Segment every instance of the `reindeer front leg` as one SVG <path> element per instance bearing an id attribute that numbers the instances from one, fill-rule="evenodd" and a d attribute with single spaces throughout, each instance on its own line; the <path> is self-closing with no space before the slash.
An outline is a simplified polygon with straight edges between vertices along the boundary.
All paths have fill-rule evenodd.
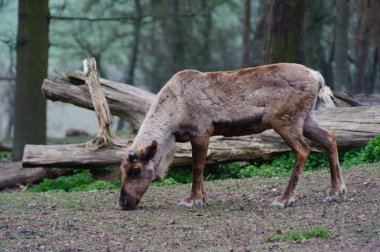
<path id="1" fill-rule="evenodd" d="M 179 203 L 179 206 L 184 207 L 200 207 L 206 204 L 206 193 L 204 188 L 203 173 L 209 142 L 209 136 L 207 135 L 198 137 L 191 139 L 192 151 L 192 186 L 190 196 L 183 201 Z"/>

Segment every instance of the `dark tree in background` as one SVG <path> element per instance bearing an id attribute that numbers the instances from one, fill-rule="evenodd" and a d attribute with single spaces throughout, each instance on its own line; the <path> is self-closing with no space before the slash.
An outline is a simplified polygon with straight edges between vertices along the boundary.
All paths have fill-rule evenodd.
<path id="1" fill-rule="evenodd" d="M 20 160 L 22 156 L 22 152 L 25 144 L 46 144 L 46 101 L 41 92 L 40 87 L 43 80 L 47 75 L 49 38 L 48 40 L 49 20 L 48 0 L 33 1 L 27 0 L 19 0 L 19 19 L 16 50 L 17 52 L 15 106 L 15 126 L 13 144 L 13 155 L 16 160 Z"/>
<path id="2" fill-rule="evenodd" d="M 266 31 L 266 21 L 267 15 L 269 11 L 270 5 L 270 1 L 260 1 L 257 15 L 255 19 L 255 27 L 254 36 L 252 44 L 252 51 L 251 56 L 252 58 L 251 63 L 252 61 L 252 66 L 258 66 L 262 64 L 263 52 L 264 47 L 265 43 Z"/>
<path id="3" fill-rule="evenodd" d="M 271 63 L 286 62 L 300 62 L 300 54 L 302 43 L 302 35 L 305 11 L 305 0 L 271 0 L 270 12 L 267 18 L 267 22 L 268 34 L 266 39 L 264 56 L 263 57 L 263 63 L 267 64 Z"/>
<path id="4" fill-rule="evenodd" d="M 345 87 L 348 91 L 351 91 L 350 76 L 349 69 L 348 54 L 349 44 L 348 33 L 348 29 L 350 14 L 350 0 L 341 0 L 336 2 L 337 6 L 337 11 L 335 31 L 335 54 L 334 58 L 335 60 L 334 83 L 334 90 L 339 91 Z"/>
<path id="5" fill-rule="evenodd" d="M 361 0 L 356 7 L 356 11 L 359 19 L 355 36 L 355 67 L 353 87 L 353 93 L 373 93 L 375 88 L 376 77 L 378 65 L 380 37 L 380 14 L 380 2 L 377 0 Z"/>
<path id="6" fill-rule="evenodd" d="M 245 0 L 244 3 L 243 11 L 242 26 L 243 27 L 242 32 L 242 38 L 243 42 L 242 47 L 242 67 L 248 67 L 250 64 L 250 32 L 251 28 L 250 24 L 251 10 L 250 12 L 251 6 L 251 0 Z"/>
<path id="7" fill-rule="evenodd" d="M 179 0 L 172 0 L 169 4 L 169 8 L 174 15 L 168 16 L 164 25 L 164 32 L 169 35 L 165 37 L 169 51 L 169 57 L 172 73 L 174 73 L 183 69 L 187 61 L 187 51 L 189 36 L 188 38 L 189 26 L 184 18 L 181 18 L 180 13 L 183 13 L 184 3 Z"/>
<path id="8" fill-rule="evenodd" d="M 333 42 L 334 40 L 334 34 L 332 29 L 327 28 L 334 26 L 334 14 L 331 10 L 334 6 L 333 1 L 322 1 L 306 0 L 306 9 L 303 34 L 303 44 L 302 61 L 300 62 L 311 68 L 316 69 L 321 72 L 324 77 L 326 82 L 332 87 L 333 81 L 333 70 L 332 66 L 334 58 L 333 56 L 334 52 Z"/>
<path id="9" fill-rule="evenodd" d="M 359 18 L 356 37 L 356 49 L 355 47 L 356 55 L 356 68 L 354 76 L 354 84 L 353 89 L 354 93 L 360 93 L 364 92 L 365 88 L 365 72 L 368 58 L 369 54 L 369 50 L 370 42 L 368 38 L 370 34 L 370 28 L 368 8 L 370 7 L 371 1 L 367 0 L 362 0 L 358 6 Z"/>
<path id="10" fill-rule="evenodd" d="M 132 43 L 131 54 L 129 58 L 129 66 L 127 79 L 127 83 L 129 84 L 133 84 L 134 82 L 134 78 L 135 72 L 138 56 L 139 48 L 141 37 L 142 15 L 142 9 L 141 5 L 140 0 L 136 0 L 134 1 L 135 5 L 135 11 L 136 17 L 134 18 L 133 25 L 133 41 Z"/>
<path id="11" fill-rule="evenodd" d="M 197 57 L 196 65 L 201 65 L 207 68 L 209 64 L 211 55 L 210 54 L 210 34 L 213 28 L 213 22 L 211 12 L 212 6 L 209 0 L 202 0 L 201 5 L 203 13 L 202 16 L 201 21 L 203 25 L 201 25 L 200 29 L 200 33 L 202 41 L 199 51 L 199 57 Z"/>

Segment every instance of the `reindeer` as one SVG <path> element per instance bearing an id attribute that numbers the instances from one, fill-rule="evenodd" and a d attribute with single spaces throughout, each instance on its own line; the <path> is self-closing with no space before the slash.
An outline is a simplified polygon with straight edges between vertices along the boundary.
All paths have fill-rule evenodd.
<path id="1" fill-rule="evenodd" d="M 231 71 L 209 72 L 202 72 L 194 70 L 186 70 L 176 73 L 159 92 L 146 117 L 134 141 L 129 141 L 126 154 L 120 167 L 122 180 L 119 204 L 122 209 L 132 209 L 136 207 L 153 179 L 163 178 L 174 156 L 176 142 L 191 142 L 192 150 L 192 185 L 190 195 L 178 205 L 185 207 L 199 207 L 205 204 L 207 200 L 203 177 L 203 173 L 210 137 L 215 135 L 236 136 L 255 134 L 271 129 L 278 133 L 295 154 L 296 158 L 295 166 L 286 189 L 271 205 L 275 208 L 282 209 L 293 204 L 295 200 L 295 189 L 310 152 L 310 149 L 303 136 L 318 143 L 327 151 L 331 174 L 331 185 L 325 201 L 336 201 L 339 196 L 345 193 L 345 184 L 341 176 L 335 135 L 319 126 L 314 116 L 313 109 L 319 90 L 325 85 L 324 80 L 320 73 L 298 64 L 281 63 Z"/>

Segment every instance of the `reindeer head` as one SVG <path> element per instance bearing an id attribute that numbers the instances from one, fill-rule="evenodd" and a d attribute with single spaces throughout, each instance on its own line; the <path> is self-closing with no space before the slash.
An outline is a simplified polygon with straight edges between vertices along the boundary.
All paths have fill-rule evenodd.
<path id="1" fill-rule="evenodd" d="M 130 141 L 127 148 L 128 150 L 125 157 L 123 158 L 122 163 L 120 167 L 121 177 L 121 190 L 119 200 L 119 206 L 125 210 L 134 209 L 138 204 L 143 195 L 146 191 L 152 180 L 154 176 L 154 168 L 153 164 L 152 159 L 156 153 L 157 149 L 157 143 L 154 139 L 151 144 L 147 146 L 131 148 L 132 142 Z"/>

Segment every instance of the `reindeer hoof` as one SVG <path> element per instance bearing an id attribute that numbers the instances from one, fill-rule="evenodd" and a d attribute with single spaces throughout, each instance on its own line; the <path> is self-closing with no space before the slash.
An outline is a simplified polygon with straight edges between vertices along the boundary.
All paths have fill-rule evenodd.
<path id="1" fill-rule="evenodd" d="M 338 199 L 338 197 L 334 196 L 327 196 L 324 200 L 324 202 L 332 203 L 337 201 Z"/>
<path id="2" fill-rule="evenodd" d="M 190 208 L 194 206 L 194 202 L 193 201 L 189 202 L 184 201 L 180 202 L 177 206 L 180 208 Z"/>
<path id="3" fill-rule="evenodd" d="M 276 200 L 275 200 L 271 205 L 272 208 L 281 210 L 285 208 L 285 204 L 281 203 Z"/>
<path id="4" fill-rule="evenodd" d="M 206 204 L 205 200 L 203 199 L 193 199 L 189 198 L 183 201 L 178 204 L 178 207 L 183 208 L 189 208 L 194 207 L 199 208 Z"/>
<path id="5" fill-rule="evenodd" d="M 324 200 L 324 202 L 333 203 L 331 202 L 336 202 L 339 198 L 340 197 L 345 195 L 346 193 L 346 188 L 344 184 L 343 185 L 338 188 L 340 189 L 330 189 L 328 195 Z"/>
<path id="6" fill-rule="evenodd" d="M 281 210 L 287 207 L 293 206 L 295 201 L 295 198 L 293 197 L 282 200 L 281 201 L 280 197 L 279 197 L 275 199 L 275 200 L 271 205 L 272 208 Z"/>
<path id="7" fill-rule="evenodd" d="M 204 204 L 204 203 L 203 199 L 195 199 L 194 202 L 194 206 L 197 208 L 199 208 L 203 206 Z"/>

